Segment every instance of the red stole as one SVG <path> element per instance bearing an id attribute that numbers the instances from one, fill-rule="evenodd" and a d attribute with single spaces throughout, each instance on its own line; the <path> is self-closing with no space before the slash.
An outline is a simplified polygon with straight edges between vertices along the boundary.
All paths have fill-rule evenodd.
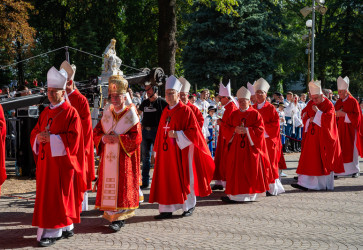
<path id="1" fill-rule="evenodd" d="M 60 136 L 64 145 L 67 154 L 63 156 L 52 157 L 50 143 L 39 143 L 39 154 L 34 157 L 37 166 L 36 169 L 36 199 L 34 208 L 33 221 L 32 225 L 44 228 L 60 228 L 71 224 L 80 222 L 80 209 L 83 198 L 83 193 L 86 189 L 86 184 L 83 179 L 84 167 L 84 155 L 82 127 L 78 112 L 65 101 L 62 105 L 54 109 L 45 108 L 31 134 L 31 138 L 30 143 L 33 148 L 36 137 L 49 123 L 50 119 L 53 119 L 49 130 L 51 134 L 55 134 Z"/>
<path id="2" fill-rule="evenodd" d="M 217 145 L 214 162 L 215 162 L 215 170 L 213 178 L 215 180 L 221 180 L 225 181 L 226 180 L 225 173 L 226 169 L 225 168 L 225 157 L 228 151 L 228 142 L 225 138 L 224 131 L 228 129 L 230 125 L 226 124 L 229 117 L 234 111 L 238 109 L 235 104 L 231 101 L 226 105 L 224 106 L 225 110 L 223 116 L 221 120 L 221 124 L 219 127 L 219 132 Z"/>
<path id="3" fill-rule="evenodd" d="M 321 119 L 321 127 L 311 121 L 308 126 L 308 119 L 309 119 L 315 116 L 315 112 L 311 107 L 315 104 L 311 100 L 304 109 L 303 114 L 304 129 L 303 136 L 303 145 L 298 167 L 296 173 L 311 176 L 317 176 L 328 175 L 332 170 L 336 173 L 340 173 L 344 172 L 344 168 L 343 161 L 338 134 L 338 129 L 337 129 L 335 112 L 333 104 L 328 99 L 324 98 L 323 102 L 317 105 L 318 109 L 323 112 Z M 305 132 L 307 125 L 308 127 L 307 132 Z"/>
<path id="4" fill-rule="evenodd" d="M 208 196 L 211 192 L 210 183 L 212 179 L 214 168 L 214 163 L 194 114 L 192 110 L 180 101 L 171 111 L 167 106 L 163 111 L 160 121 L 154 145 L 154 150 L 156 153 L 154 174 L 150 192 L 149 202 L 152 203 L 156 202 L 163 205 L 178 204 L 183 204 L 187 198 L 190 191 L 189 158 L 189 146 L 181 150 L 177 144 L 176 139 L 168 137 L 169 130 L 179 131 L 183 131 L 185 135 L 194 145 L 193 162 L 194 189 L 196 196 Z"/>
<path id="5" fill-rule="evenodd" d="M 85 180 L 87 183 L 87 190 L 92 190 L 92 182 L 95 178 L 94 150 L 93 135 L 92 122 L 89 105 L 87 98 L 84 96 L 76 89 L 69 97 L 71 104 L 77 111 L 81 119 L 82 126 L 84 138 L 85 160 L 86 167 L 85 168 L 86 173 L 85 174 Z"/>
<path id="6" fill-rule="evenodd" d="M 6 123 L 4 115 L 4 113 L 1 103 L 0 105 L 0 196 L 1 194 L 1 187 L 4 182 L 6 179 L 7 178 L 5 166 L 5 148 L 6 128 Z"/>

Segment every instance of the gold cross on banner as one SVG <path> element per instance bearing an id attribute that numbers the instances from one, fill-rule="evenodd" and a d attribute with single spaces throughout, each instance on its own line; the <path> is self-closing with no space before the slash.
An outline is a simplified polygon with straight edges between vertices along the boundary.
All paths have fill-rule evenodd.
<path id="1" fill-rule="evenodd" d="M 110 162 L 114 161 L 116 158 L 116 157 L 115 153 L 111 151 L 112 152 L 110 152 L 106 155 L 106 159 Z"/>
<path id="2" fill-rule="evenodd" d="M 126 115 L 125 120 L 126 120 L 125 123 L 128 124 L 132 124 L 133 122 L 133 118 L 131 112 L 130 115 Z"/>

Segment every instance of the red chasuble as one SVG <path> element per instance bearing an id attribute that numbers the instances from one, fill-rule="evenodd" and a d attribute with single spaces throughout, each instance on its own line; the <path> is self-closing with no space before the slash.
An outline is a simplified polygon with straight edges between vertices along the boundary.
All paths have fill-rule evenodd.
<path id="1" fill-rule="evenodd" d="M 1 194 L 1 187 L 4 182 L 6 179 L 7 178 L 5 166 L 5 148 L 6 128 L 6 123 L 4 115 L 4 113 L 1 103 L 0 105 L 0 196 Z"/>
<path id="2" fill-rule="evenodd" d="M 202 129 L 204 123 L 204 119 L 202 114 L 198 108 L 199 107 L 197 107 L 190 102 L 188 100 L 188 103 L 186 105 L 191 108 L 197 120 L 197 122 Z"/>
<path id="3" fill-rule="evenodd" d="M 359 128 L 359 133 L 357 139 L 357 144 L 358 152 L 361 158 L 362 157 L 363 159 L 363 116 L 361 113 L 361 120 Z"/>
<path id="4" fill-rule="evenodd" d="M 228 150 L 228 141 L 225 139 L 224 130 L 228 129 L 228 126 L 227 121 L 229 117 L 234 111 L 239 109 L 235 105 L 232 100 L 226 105 L 224 106 L 225 110 L 223 116 L 221 120 L 221 125 L 219 126 L 219 130 L 218 141 L 214 160 L 215 162 L 215 170 L 213 180 L 221 180 L 225 181 L 226 179 L 225 173 L 226 169 L 226 157 Z"/>
<path id="5" fill-rule="evenodd" d="M 257 109 L 257 102 L 253 106 L 261 115 L 264 121 L 265 131 L 269 137 L 265 138 L 269 155 L 273 177 L 273 182 L 279 178 L 279 162 L 281 162 L 281 157 L 283 157 L 282 152 L 282 146 L 280 136 L 280 127 L 279 116 L 277 112 L 275 107 L 271 104 L 269 102 L 265 101 L 264 105 L 261 109 Z M 283 165 L 280 166 L 283 167 Z"/>
<path id="6" fill-rule="evenodd" d="M 54 109 L 47 107 L 41 114 L 35 127 L 32 132 L 30 141 L 32 149 L 37 135 L 44 130 L 48 124 L 50 134 L 59 135 L 65 147 L 66 154 L 62 156 L 52 156 L 50 143 L 40 143 L 34 157 L 36 164 L 36 198 L 32 225 L 42 228 L 61 228 L 71 224 L 80 222 L 80 210 L 83 197 L 83 193 L 86 188 L 86 184 L 83 180 L 84 166 L 84 153 L 82 127 L 78 112 L 67 102 Z"/>
<path id="7" fill-rule="evenodd" d="M 225 137 L 227 141 L 232 140 L 226 159 L 226 188 L 225 193 L 230 195 L 247 194 L 263 193 L 269 190 L 269 183 L 275 180 L 269 180 L 270 168 L 270 164 L 264 136 L 264 127 L 263 120 L 259 112 L 251 107 L 247 111 L 243 112 L 237 110 L 232 113 L 227 122 L 227 124 L 231 127 L 225 131 Z M 242 125 L 248 128 L 252 143 L 252 145 L 247 134 L 238 134 L 234 133 L 235 128 Z"/>
<path id="8" fill-rule="evenodd" d="M 154 145 L 154 151 L 156 152 L 155 165 L 149 199 L 149 203 L 156 202 L 163 205 L 182 204 L 185 202 L 190 191 L 189 158 L 189 149 L 191 145 L 181 150 L 178 145 L 175 138 L 169 138 L 168 133 L 170 130 L 179 131 L 183 131 L 185 135 L 194 147 L 192 163 L 193 165 L 194 189 L 196 196 L 208 196 L 211 192 L 210 183 L 212 179 L 215 166 L 209 150 L 193 112 L 190 108 L 180 101 L 171 111 L 167 106 L 163 111 L 160 121 Z"/>
<path id="9" fill-rule="evenodd" d="M 357 135 L 357 140 L 356 145 L 359 152 L 363 152 L 363 145 L 358 144 L 359 136 L 359 131 L 361 119 L 361 110 L 358 101 L 352 96 L 348 95 L 347 99 L 343 102 L 340 98 L 335 105 L 335 110 L 337 111 L 341 110 L 347 113 L 347 115 L 351 123 L 345 123 L 345 117 L 337 117 L 337 124 L 343 157 L 344 163 L 349 163 L 353 161 L 353 154 L 355 138 Z"/>
<path id="10" fill-rule="evenodd" d="M 118 155 L 118 169 L 116 179 L 117 177 L 117 191 L 116 206 L 112 209 L 102 204 L 107 195 L 111 195 L 113 190 L 108 190 L 111 192 L 106 192 L 107 185 L 104 181 L 105 167 L 105 161 L 109 160 L 110 155 L 105 155 L 105 145 L 102 141 L 102 138 L 107 132 L 100 121 L 94 129 L 94 142 L 96 147 L 97 153 L 100 157 L 100 162 L 98 174 L 97 194 L 96 199 L 95 208 L 103 210 L 135 209 L 139 207 L 139 186 L 140 166 L 136 164 L 136 153 L 138 153 L 142 139 L 141 126 L 139 122 L 131 127 L 124 133 L 119 135 L 119 140 L 120 148 L 119 152 L 113 152 L 114 156 Z M 111 111 L 116 126 L 117 122 L 125 118 L 132 107 L 131 104 L 118 114 L 114 111 Z"/>
<path id="11" fill-rule="evenodd" d="M 85 180 L 87 183 L 87 190 L 92 190 L 92 182 L 95 178 L 94 150 L 93 135 L 92 123 L 89 105 L 87 98 L 84 96 L 76 89 L 68 97 L 70 101 L 72 106 L 77 110 L 81 120 L 84 138 L 85 160 L 86 167 Z"/>
<path id="12" fill-rule="evenodd" d="M 311 107 L 316 104 L 311 100 L 303 110 L 302 115 L 304 124 L 303 141 L 301 155 L 296 173 L 299 174 L 311 176 L 321 176 L 330 174 L 332 170 L 336 173 L 340 173 L 344 172 L 343 158 L 341 151 L 334 107 L 332 103 L 328 99 L 324 98 L 323 102 L 317 105 L 318 109 L 323 112 L 321 119 L 321 127 L 311 121 L 310 118 L 314 118 L 316 113 Z"/>

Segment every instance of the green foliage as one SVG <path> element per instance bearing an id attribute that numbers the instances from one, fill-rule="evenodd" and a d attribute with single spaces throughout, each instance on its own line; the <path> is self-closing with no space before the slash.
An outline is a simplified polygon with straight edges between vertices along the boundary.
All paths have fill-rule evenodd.
<path id="1" fill-rule="evenodd" d="M 238 16 L 223 14 L 215 10 L 213 5 L 209 8 L 202 4 L 198 3 L 193 5 L 194 11 L 189 17 L 192 23 L 185 35 L 188 42 L 183 53 L 185 72 L 186 77 L 192 82 L 196 82 L 204 86 L 211 86 L 213 83 L 216 88 L 219 82 L 221 77 L 232 80 L 232 88 L 236 91 L 242 84 L 245 85 L 248 81 L 252 82 L 262 76 L 266 77 L 273 69 L 272 57 L 273 57 L 278 40 L 273 37 L 266 29 L 268 26 L 268 13 L 264 12 L 263 4 L 259 0 L 247 1 L 239 0 L 236 9 Z"/>

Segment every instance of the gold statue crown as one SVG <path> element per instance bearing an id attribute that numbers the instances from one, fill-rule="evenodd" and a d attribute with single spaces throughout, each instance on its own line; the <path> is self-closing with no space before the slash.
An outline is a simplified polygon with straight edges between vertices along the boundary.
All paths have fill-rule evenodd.
<path id="1" fill-rule="evenodd" d="M 113 75 L 109 77 L 109 81 L 108 94 L 114 93 L 121 94 L 126 94 L 128 87 L 128 81 L 125 79 L 120 75 Z"/>
<path id="2" fill-rule="evenodd" d="M 116 43 L 116 40 L 115 39 L 111 39 L 111 43 L 114 44 Z"/>

